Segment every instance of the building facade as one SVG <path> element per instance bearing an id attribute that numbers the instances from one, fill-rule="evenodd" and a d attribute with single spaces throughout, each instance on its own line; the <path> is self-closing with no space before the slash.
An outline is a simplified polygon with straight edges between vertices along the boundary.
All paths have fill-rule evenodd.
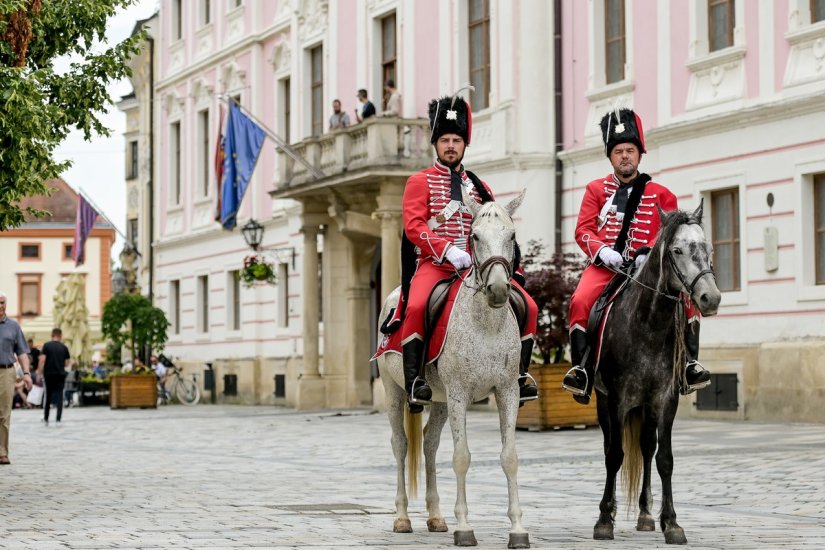
<path id="1" fill-rule="evenodd" d="M 7 294 L 7 315 L 18 320 L 26 336 L 39 345 L 51 339 L 51 330 L 55 328 L 53 314 L 55 292 L 62 279 L 73 272 L 83 273 L 85 277 L 86 303 L 89 313 L 88 319 L 91 342 L 101 340 L 101 326 L 102 308 L 111 295 L 111 270 L 110 266 L 111 248 L 115 239 L 115 230 L 100 218 L 91 232 L 85 246 L 85 263 L 76 268 L 72 255 L 77 205 L 77 194 L 64 180 L 48 180 L 46 185 L 54 190 L 51 196 L 37 196 L 27 197 L 20 201 L 20 207 L 50 212 L 50 216 L 39 218 L 26 214 L 25 221 L 20 227 L 0 232 L 0 253 L 8 266 L 0 274 L 0 289 Z"/>
<path id="2" fill-rule="evenodd" d="M 639 168 L 675 192 L 681 208 L 692 209 L 704 200 L 705 229 L 714 247 L 713 263 L 723 299 L 718 316 L 702 320 L 702 361 L 715 375 L 716 402 L 701 392 L 686 399 L 681 412 L 706 417 L 822 421 L 820 408 L 825 394 L 825 244 L 825 72 L 821 45 L 825 35 L 825 6 L 822 2 L 799 0 L 768 2 L 687 0 L 676 2 L 592 0 L 588 2 L 563 1 L 563 153 L 562 231 L 565 249 L 574 250 L 574 227 L 585 184 L 610 172 L 597 126 L 602 115 L 616 105 L 635 109 L 644 122 L 647 152 Z"/>
<path id="3" fill-rule="evenodd" d="M 519 212 L 522 239 L 553 238 L 555 151 L 553 104 L 544 96 L 552 87 L 552 74 L 546 56 L 553 51 L 553 5 L 539 0 L 504 2 L 365 0 L 350 2 L 328 0 L 197 2 L 162 0 L 153 33 L 156 56 L 152 104 L 155 108 L 153 163 L 153 270 L 155 303 L 166 310 L 172 324 L 166 352 L 199 373 L 207 362 L 214 368 L 220 399 L 254 403 L 280 403 L 301 408 L 356 406 L 373 402 L 373 378 L 369 359 L 375 347 L 376 316 L 384 296 L 400 282 L 400 201 L 407 176 L 433 162 L 426 117 L 428 100 L 455 92 L 472 81 L 473 137 L 465 164 L 488 182 L 498 197 L 504 199 L 527 187 L 529 198 Z M 308 163 L 310 170 L 267 140 L 239 213 L 239 228 L 252 218 L 264 225 L 263 252 L 277 265 L 278 285 L 245 288 L 236 278 L 249 251 L 238 231 L 226 232 L 214 220 L 217 192 L 212 164 L 226 98 L 230 96 Z M 332 99 L 340 99 L 353 122 L 357 89 L 366 88 L 380 115 L 343 131 L 328 131 Z M 382 84 L 389 77 L 395 80 L 402 99 L 401 117 L 382 117 Z M 140 121 L 149 105 L 126 98 Z"/>

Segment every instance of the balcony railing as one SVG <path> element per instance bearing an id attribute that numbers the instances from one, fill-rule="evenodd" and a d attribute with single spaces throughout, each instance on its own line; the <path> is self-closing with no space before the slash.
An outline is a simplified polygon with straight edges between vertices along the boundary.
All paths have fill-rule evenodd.
<path id="1" fill-rule="evenodd" d="M 322 170 L 325 178 L 339 178 L 343 174 L 349 174 L 364 169 L 390 170 L 399 168 L 415 170 L 425 167 L 433 160 L 429 138 L 430 134 L 427 120 L 372 117 L 363 123 L 345 129 L 333 131 L 318 137 L 308 138 L 291 146 L 294 152 L 301 156 L 313 167 Z M 309 169 L 301 163 L 294 160 L 278 149 L 278 191 L 296 190 L 303 185 L 317 181 Z"/>

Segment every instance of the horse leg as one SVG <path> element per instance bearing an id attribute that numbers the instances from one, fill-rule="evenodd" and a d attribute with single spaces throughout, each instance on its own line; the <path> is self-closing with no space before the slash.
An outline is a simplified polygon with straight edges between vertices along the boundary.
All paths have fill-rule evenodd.
<path id="1" fill-rule="evenodd" d="M 437 488 L 436 467 L 436 455 L 439 447 L 441 433 L 447 418 L 447 405 L 443 403 L 434 403 L 430 408 L 429 417 L 424 432 L 424 447 L 426 478 L 426 505 L 428 513 L 427 527 L 430 532 L 447 532 L 448 528 L 439 506 L 440 500 Z"/>
<path id="2" fill-rule="evenodd" d="M 453 468 L 456 476 L 457 486 L 456 502 L 454 511 L 457 521 L 457 525 L 454 534 L 454 543 L 458 546 L 476 546 L 477 542 L 472 529 L 468 522 L 468 511 L 466 499 L 466 475 L 470 465 L 471 458 L 466 435 L 466 413 L 471 399 L 466 395 L 460 395 L 448 388 L 448 409 L 454 445 L 453 461 Z"/>
<path id="3" fill-rule="evenodd" d="M 657 441 L 657 431 L 658 423 L 652 411 L 649 408 L 646 412 L 641 434 L 641 449 L 644 463 L 643 484 L 639 499 L 639 516 L 637 522 L 637 531 L 655 531 L 655 520 L 650 511 L 652 503 L 651 481 L 652 465 L 652 460 L 655 453 Z"/>
<path id="4" fill-rule="evenodd" d="M 594 540 L 610 540 L 614 539 L 613 530 L 614 521 L 616 510 L 616 476 L 623 462 L 624 454 L 622 447 L 622 434 L 623 426 L 613 397 L 608 396 L 607 413 L 609 424 L 607 447 L 605 454 L 606 479 L 603 497 L 600 503 L 600 516 L 594 528 Z"/>
<path id="5" fill-rule="evenodd" d="M 676 523 L 676 514 L 673 504 L 671 478 L 673 467 L 673 460 L 671 438 L 672 427 L 676 411 L 677 401 L 677 396 L 674 395 L 672 404 L 663 412 L 658 434 L 659 440 L 659 447 L 656 457 L 657 467 L 662 483 L 662 508 L 660 516 L 660 525 L 667 544 L 686 544 L 687 540 L 683 529 Z"/>
<path id="6" fill-rule="evenodd" d="M 393 531 L 397 533 L 412 533 L 412 528 L 408 513 L 408 500 L 405 482 L 405 462 L 408 444 L 404 426 L 404 413 L 407 393 L 389 378 L 385 378 L 385 387 L 388 409 L 388 416 L 392 430 L 391 443 L 397 466 L 397 489 L 395 501 L 397 517 L 394 521 Z"/>
<path id="7" fill-rule="evenodd" d="M 515 443 L 515 430 L 519 399 L 519 390 L 517 384 L 513 384 L 502 389 L 496 388 L 495 394 L 499 412 L 502 447 L 500 458 L 501 464 L 507 480 L 509 501 L 508 510 L 508 516 L 511 522 L 508 548 L 530 548 L 529 535 L 522 525 L 521 521 L 522 517 L 518 492 L 517 474 L 518 470 L 518 458 Z"/>

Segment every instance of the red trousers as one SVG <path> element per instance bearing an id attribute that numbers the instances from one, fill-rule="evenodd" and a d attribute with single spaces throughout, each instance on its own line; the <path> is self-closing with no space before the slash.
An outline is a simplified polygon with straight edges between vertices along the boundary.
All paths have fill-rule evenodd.
<path id="1" fill-rule="evenodd" d="M 604 267 L 591 264 L 584 269 L 577 287 L 570 299 L 569 320 L 569 328 L 570 332 L 576 329 L 586 331 L 590 312 L 597 299 L 614 275 L 613 272 Z M 689 322 L 697 321 L 699 314 L 698 310 L 691 300 L 686 300 L 686 312 Z"/>
<path id="2" fill-rule="evenodd" d="M 402 343 L 406 343 L 413 338 L 424 339 L 424 321 L 428 298 L 435 284 L 440 280 L 448 278 L 455 274 L 455 270 L 449 262 L 438 265 L 429 260 L 424 260 L 419 262 L 417 269 L 411 281 L 404 322 L 402 328 Z M 537 322 L 537 307 L 534 301 L 516 281 L 510 280 L 513 287 L 519 290 L 525 299 L 527 306 L 527 319 L 522 335 L 522 339 L 535 336 Z"/>

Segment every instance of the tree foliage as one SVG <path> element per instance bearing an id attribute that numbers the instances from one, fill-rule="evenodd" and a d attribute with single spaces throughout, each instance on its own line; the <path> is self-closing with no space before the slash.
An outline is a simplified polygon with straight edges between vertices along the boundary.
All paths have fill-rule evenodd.
<path id="1" fill-rule="evenodd" d="M 536 343 L 545 363 L 559 362 L 563 359 L 565 346 L 569 343 L 569 310 L 570 298 L 578 283 L 583 266 L 580 257 L 573 253 L 554 253 L 549 258 L 545 258 L 545 246 L 539 241 L 529 241 L 528 251 L 523 258 L 526 283 L 525 288 L 538 306 L 538 324 L 536 336 Z"/>
<path id="2" fill-rule="evenodd" d="M 119 348 L 128 344 L 132 358 L 136 357 L 136 350 L 148 346 L 156 350 L 162 350 L 168 338 L 167 329 L 170 325 L 163 311 L 159 308 L 153 306 L 148 298 L 139 294 L 128 294 L 124 293 L 115 295 L 105 304 L 102 319 L 102 332 L 115 347 Z"/>
<path id="3" fill-rule="evenodd" d="M 81 130 L 88 141 L 94 134 L 107 136 L 111 133 L 98 118 L 113 102 L 106 89 L 107 85 L 131 74 L 126 62 L 136 52 L 143 35 L 137 34 L 114 46 L 102 48 L 108 21 L 118 9 L 132 5 L 136 0 L 0 0 L 0 230 L 20 226 L 24 213 L 17 204 L 25 196 L 47 194 L 46 180 L 57 177 L 71 165 L 69 161 L 55 162 L 51 155 L 72 129 Z M 68 58 L 70 62 L 67 69 L 58 66 Z M 32 215 L 44 215 L 41 211 L 27 210 Z"/>

